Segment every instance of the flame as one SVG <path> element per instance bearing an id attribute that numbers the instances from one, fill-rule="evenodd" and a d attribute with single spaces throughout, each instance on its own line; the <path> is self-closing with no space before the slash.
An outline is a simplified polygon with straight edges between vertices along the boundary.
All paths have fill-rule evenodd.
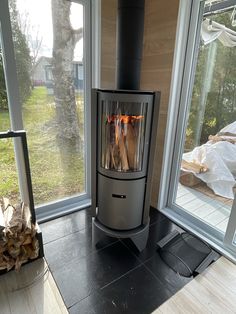
<path id="1" fill-rule="evenodd" d="M 124 125 L 126 125 L 135 121 L 143 119 L 145 117 L 142 115 L 124 115 L 120 114 L 122 115 L 108 115 L 107 118 L 107 122 L 110 123 L 114 123 L 115 127 L 115 141 L 118 146 L 121 135 L 124 139 L 126 133 L 124 129 Z"/>
<path id="2" fill-rule="evenodd" d="M 117 122 L 115 125 L 115 141 L 117 146 L 119 142 L 120 130 L 121 132 L 119 124 Z"/>
<path id="3" fill-rule="evenodd" d="M 135 120 L 140 120 L 144 118 L 144 116 L 142 115 L 114 115 L 110 116 L 107 116 L 107 119 L 108 123 L 114 122 L 117 123 L 115 122 L 120 122 L 124 124 L 127 124 L 133 122 Z"/>

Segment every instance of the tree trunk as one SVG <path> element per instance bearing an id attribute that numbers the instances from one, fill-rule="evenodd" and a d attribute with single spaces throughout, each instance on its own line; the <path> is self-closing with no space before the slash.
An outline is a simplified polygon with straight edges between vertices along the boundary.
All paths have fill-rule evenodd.
<path id="1" fill-rule="evenodd" d="M 52 11 L 53 33 L 53 61 L 52 63 L 53 67 L 52 71 L 54 80 L 54 93 L 56 110 L 57 128 L 57 137 L 60 149 L 65 152 L 69 152 L 70 149 L 80 153 L 82 148 L 82 142 L 79 132 L 79 122 L 76 105 L 75 91 L 73 79 L 73 63 L 74 49 L 76 44 L 82 37 L 82 29 L 74 30 L 72 29 L 70 21 L 70 1 L 62 0 L 52 0 Z"/>

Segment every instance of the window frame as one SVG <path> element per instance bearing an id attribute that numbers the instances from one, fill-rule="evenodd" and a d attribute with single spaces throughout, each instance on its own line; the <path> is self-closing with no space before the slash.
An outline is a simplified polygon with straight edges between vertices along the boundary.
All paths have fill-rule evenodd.
<path id="1" fill-rule="evenodd" d="M 91 206 L 91 171 L 90 167 L 91 163 L 91 101 L 92 73 L 95 73 L 93 80 L 93 85 L 99 88 L 100 82 L 99 64 L 100 62 L 100 48 L 99 44 L 100 34 L 100 1 L 92 0 L 88 1 L 84 0 L 69 0 L 69 1 L 82 4 L 84 8 L 84 43 L 83 47 L 84 51 L 84 99 L 85 103 L 84 110 L 84 123 L 85 171 L 85 193 L 64 198 L 40 205 L 36 206 L 36 214 L 38 222 L 42 222 L 51 219 Z M 3 55 L 4 70 L 7 89 L 9 113 L 12 131 L 23 130 L 23 121 L 19 97 L 19 89 L 17 79 L 16 68 L 9 10 L 8 4 L 8 0 L 2 0 L 0 3 L 0 32 Z M 14 143 L 19 185 L 20 191 L 22 201 L 28 203 L 27 185 L 25 181 L 23 159 L 23 153 L 16 139 Z M 95 45 L 91 44 L 95 41 Z"/>
<path id="2" fill-rule="evenodd" d="M 233 238 L 236 227 L 236 198 L 233 205 L 228 226 L 225 235 L 224 235 L 209 225 L 201 221 L 185 211 L 175 203 L 181 160 L 185 137 L 184 132 L 187 121 L 190 100 L 191 98 L 198 52 L 198 47 L 200 39 L 199 33 L 200 23 L 204 7 L 204 0 L 180 0 L 174 58 L 171 83 L 169 106 L 162 167 L 159 194 L 157 208 L 164 214 L 179 225 L 196 235 L 211 245 L 232 260 L 236 262 L 236 248 L 233 244 Z"/>

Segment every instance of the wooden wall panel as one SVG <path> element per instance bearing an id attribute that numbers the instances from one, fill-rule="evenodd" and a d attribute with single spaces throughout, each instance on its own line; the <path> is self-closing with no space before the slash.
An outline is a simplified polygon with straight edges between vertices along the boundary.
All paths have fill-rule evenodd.
<path id="1" fill-rule="evenodd" d="M 159 187 L 162 162 L 163 149 L 169 98 L 171 78 L 174 50 L 179 0 L 165 1 L 167 0 L 146 0 L 145 5 L 145 22 L 144 37 L 143 56 L 141 78 L 141 89 L 146 90 L 161 90 L 161 101 L 160 112 L 158 122 L 158 131 L 156 137 L 156 149 L 153 173 L 151 206 L 156 207 Z M 101 83 L 102 88 L 115 88 L 115 74 L 116 36 L 116 14 L 117 0 L 102 0 L 102 32 Z"/>
<path id="2" fill-rule="evenodd" d="M 166 123 L 168 107 L 171 78 L 173 60 L 175 41 L 178 11 L 179 4 L 179 0 L 165 1 L 167 0 L 146 0 L 145 11 L 145 19 L 144 40 L 141 85 L 142 89 L 161 90 L 161 97 L 160 112 L 158 122 L 158 129 L 156 139 L 156 149 L 152 183 L 152 190 L 151 205 L 156 208 L 159 187 L 162 162 Z"/>

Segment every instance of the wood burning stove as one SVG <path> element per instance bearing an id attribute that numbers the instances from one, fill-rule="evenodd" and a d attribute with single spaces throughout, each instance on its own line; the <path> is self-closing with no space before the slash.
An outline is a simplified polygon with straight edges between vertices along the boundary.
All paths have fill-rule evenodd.
<path id="1" fill-rule="evenodd" d="M 100 238 L 98 229 L 111 236 L 124 237 L 128 237 L 132 239 L 134 234 L 136 239 L 135 245 L 141 250 L 145 247 L 148 232 L 149 218 L 151 176 L 158 114 L 159 102 L 159 93 L 138 91 L 108 90 L 102 90 L 94 89 L 92 100 L 93 106 L 92 119 L 92 157 L 93 161 L 92 166 L 92 177 L 93 181 L 92 198 L 92 203 L 94 222 L 96 237 Z M 139 237 L 136 236 L 138 231 Z"/>
<path id="2" fill-rule="evenodd" d="M 117 51 L 117 90 L 110 90 L 92 89 L 92 96 L 92 189 L 93 237 L 93 241 L 98 241 L 105 234 L 114 237 L 131 239 L 140 251 L 146 246 L 149 228 L 150 188 L 151 184 L 152 164 L 154 154 L 158 115 L 160 93 L 139 91 L 143 35 L 144 13 L 144 0 L 118 0 L 117 36 L 118 40 Z"/>
<path id="3" fill-rule="evenodd" d="M 100 222 L 110 228 L 118 230 L 129 230 L 140 226 L 142 222 L 143 207 L 145 196 L 145 187 L 147 172 L 147 162 L 153 100 L 153 95 L 137 93 L 117 92 L 109 92 L 97 91 L 98 95 L 98 155 L 97 176 L 98 180 L 97 199 L 98 208 L 99 208 L 97 217 Z"/>

